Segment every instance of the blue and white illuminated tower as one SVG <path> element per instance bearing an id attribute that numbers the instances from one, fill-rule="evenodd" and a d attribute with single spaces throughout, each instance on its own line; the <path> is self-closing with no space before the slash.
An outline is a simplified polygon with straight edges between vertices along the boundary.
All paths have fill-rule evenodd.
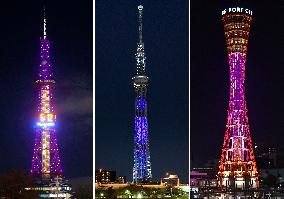
<path id="1" fill-rule="evenodd" d="M 146 59 L 144 51 L 144 44 L 142 38 L 142 22 L 143 6 L 139 4 L 138 8 L 139 12 L 139 42 L 137 46 L 136 61 L 137 68 L 136 75 L 132 78 L 134 86 L 136 92 L 135 109 L 135 120 L 134 143 L 134 156 L 133 179 L 133 183 L 145 182 L 149 182 L 152 178 L 150 158 L 149 143 L 148 131 L 147 110 L 147 101 L 146 97 L 147 87 L 149 80 L 146 74 L 145 67 L 145 59 Z"/>

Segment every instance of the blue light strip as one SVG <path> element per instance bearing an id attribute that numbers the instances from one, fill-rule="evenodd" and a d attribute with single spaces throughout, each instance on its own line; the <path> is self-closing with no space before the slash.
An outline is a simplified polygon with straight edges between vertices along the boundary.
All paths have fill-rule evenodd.
<path id="1" fill-rule="evenodd" d="M 53 122 L 39 122 L 38 121 L 37 126 L 42 127 L 51 127 L 55 126 L 55 123 Z"/>
<path id="2" fill-rule="evenodd" d="M 136 100 L 136 110 L 137 110 L 141 111 L 146 110 L 147 104 L 146 97 L 144 96 L 138 96 Z"/>
<path id="3" fill-rule="evenodd" d="M 133 179 L 137 181 L 152 178 L 151 170 L 150 157 L 149 149 L 148 130 L 148 126 L 147 117 L 145 116 L 135 116 L 135 137 L 134 139 L 135 143 L 134 158 L 134 162 Z M 145 102 L 146 104 L 146 99 Z"/>

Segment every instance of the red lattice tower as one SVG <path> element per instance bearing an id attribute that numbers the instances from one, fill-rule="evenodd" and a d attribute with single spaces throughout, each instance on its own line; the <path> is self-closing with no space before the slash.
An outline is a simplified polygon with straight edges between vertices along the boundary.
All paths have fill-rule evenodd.
<path id="1" fill-rule="evenodd" d="M 243 189 L 252 188 L 257 188 L 259 184 L 258 181 L 258 175 L 249 126 L 248 121 L 245 97 L 245 68 L 247 48 L 250 27 L 252 19 L 252 11 L 245 8 L 236 7 L 223 10 L 222 13 L 222 19 L 224 26 L 230 70 L 230 98 L 227 121 L 226 129 L 219 168 L 218 177 L 218 186 L 221 188 L 239 188 Z"/>

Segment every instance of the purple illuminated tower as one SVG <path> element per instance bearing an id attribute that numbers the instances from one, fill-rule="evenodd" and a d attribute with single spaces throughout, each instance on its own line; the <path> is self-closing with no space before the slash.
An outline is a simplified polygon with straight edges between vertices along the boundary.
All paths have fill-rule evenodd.
<path id="1" fill-rule="evenodd" d="M 230 97 L 226 129 L 219 168 L 218 179 L 218 184 L 220 188 L 230 187 L 231 188 L 245 189 L 250 188 L 257 188 L 259 183 L 258 180 L 258 175 L 250 131 L 247 114 L 247 109 L 245 97 L 245 69 L 247 49 L 247 45 L 249 37 L 250 26 L 252 21 L 252 11 L 246 8 L 238 7 L 232 7 L 222 11 L 222 20 L 224 25 L 225 35 L 227 46 L 228 58 L 230 69 Z"/>
<path id="2" fill-rule="evenodd" d="M 149 145 L 148 129 L 147 112 L 147 101 L 146 96 L 148 81 L 149 78 L 147 77 L 145 69 L 145 59 L 146 59 L 144 51 L 144 44 L 142 38 L 142 22 L 143 6 L 139 4 L 138 8 L 139 12 L 139 42 L 137 47 L 136 60 L 137 69 L 136 74 L 133 78 L 133 82 L 136 93 L 137 94 L 135 102 L 135 119 L 134 142 L 134 155 L 133 178 L 133 182 L 135 183 L 144 182 L 150 182 L 152 177 L 151 170 L 150 156 Z"/>
<path id="3" fill-rule="evenodd" d="M 41 40 L 41 55 L 39 68 L 38 79 L 36 82 L 37 102 L 36 122 L 35 131 L 35 141 L 32 162 L 31 175 L 45 178 L 49 178 L 62 175 L 62 171 L 57 144 L 56 137 L 56 118 L 54 96 L 55 81 L 53 79 L 54 77 L 50 59 L 50 43 L 47 38 L 46 29 L 46 19 L 44 14 L 44 32 L 43 37 Z"/>

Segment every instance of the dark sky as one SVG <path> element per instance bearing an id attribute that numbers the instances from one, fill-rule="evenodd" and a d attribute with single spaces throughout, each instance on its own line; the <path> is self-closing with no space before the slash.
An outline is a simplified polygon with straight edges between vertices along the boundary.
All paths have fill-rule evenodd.
<path id="1" fill-rule="evenodd" d="M 147 94 L 148 102 L 148 112 L 150 148 L 153 177 L 158 180 L 168 171 L 178 174 L 184 182 L 188 177 L 189 135 L 189 89 L 188 38 L 188 16 L 189 4 L 187 0 L 166 1 L 162 0 L 150 1 L 113 1 L 97 0 L 95 13 L 96 21 L 95 26 L 96 30 L 95 85 L 95 141 L 95 167 L 116 170 L 118 175 L 126 175 L 128 180 L 132 181 L 134 122 L 134 107 L 135 93 L 131 79 L 135 74 L 136 70 L 135 59 L 136 46 L 138 41 L 138 11 L 137 7 L 140 3 L 144 6 L 143 21 L 143 34 L 146 56 L 146 70 L 150 80 Z"/>
<path id="2" fill-rule="evenodd" d="M 13 169 L 29 171 L 31 166 L 32 154 L 34 139 L 33 127 L 35 123 L 35 113 L 36 109 L 35 98 L 35 88 L 34 83 L 37 77 L 40 52 L 40 37 L 42 33 L 42 8 L 45 3 L 47 12 L 47 27 L 48 37 L 52 43 L 51 50 L 52 64 L 55 70 L 56 82 L 57 127 L 57 138 L 63 166 L 63 171 L 66 177 L 92 176 L 92 159 L 93 155 L 92 144 L 92 70 L 92 52 L 93 34 L 92 11 L 92 0 L 80 1 L 80 7 L 77 1 L 61 0 L 53 4 L 36 1 L 30 1 L 23 3 L 12 1 L 8 4 L 0 3 L 0 21 L 1 27 L 0 36 L 1 40 L 0 67 L 0 104 L 1 108 L 0 115 L 1 120 L 0 153 L 1 160 L 0 173 Z"/>
<path id="3" fill-rule="evenodd" d="M 219 159 L 224 136 L 229 100 L 229 66 L 227 62 L 227 58 L 223 25 L 221 21 L 221 11 L 225 8 L 234 5 L 242 5 L 242 2 L 225 0 L 221 1 L 203 0 L 198 1 L 191 1 L 191 21 L 190 68 L 190 78 L 191 116 L 190 143 L 192 167 L 201 165 L 210 159 L 218 158 Z M 284 52 L 284 30 L 283 26 L 284 12 L 284 2 L 280 1 L 269 3 L 260 3 L 264 1 L 250 1 L 245 1 L 246 7 L 253 11 L 253 19 L 248 46 L 247 62 L 246 69 L 246 96 L 250 128 L 253 142 L 259 143 L 263 143 L 269 146 L 276 146 L 280 148 L 283 142 L 284 136 L 284 121 L 283 117 L 284 109 L 284 68 L 283 70 L 284 62 L 283 56 Z"/>

